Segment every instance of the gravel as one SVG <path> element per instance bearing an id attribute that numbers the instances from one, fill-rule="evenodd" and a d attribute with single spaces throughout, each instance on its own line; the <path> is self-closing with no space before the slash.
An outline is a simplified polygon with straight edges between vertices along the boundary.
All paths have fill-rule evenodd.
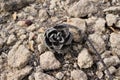
<path id="1" fill-rule="evenodd" d="M 120 80 L 120 23 L 120 0 L 0 0 L 0 80 L 98 80 L 98 78 L 101 80 L 107 80 L 110 76 L 101 61 L 103 60 L 112 76 L 114 79 L 112 80 Z M 61 52 L 63 51 L 66 53 L 59 53 L 61 54 L 56 53 L 47 47 L 45 41 L 45 33 L 47 29 L 59 24 L 64 24 L 68 27 L 73 39 L 71 43 L 67 48 L 67 50 L 63 50 L 65 42 L 61 48 Z M 95 48 L 92 47 L 87 40 L 87 38 L 89 39 Z M 98 53 L 98 54 L 102 59 L 99 58 L 95 53 L 95 49 Z M 65 37 L 65 41 L 68 39 Z M 55 32 L 53 31 L 52 35 Z M 56 43 L 54 46 L 58 44 Z"/>
<path id="2" fill-rule="evenodd" d="M 92 66 L 93 64 L 93 59 L 91 55 L 90 54 L 87 49 L 84 49 L 79 53 L 78 58 L 78 64 L 80 68 L 88 68 Z"/>
<path id="3" fill-rule="evenodd" d="M 71 76 L 73 80 L 87 80 L 88 79 L 86 75 L 83 71 L 79 70 L 74 70 L 71 72 Z"/>
<path id="4" fill-rule="evenodd" d="M 41 68 L 46 70 L 57 69 L 61 67 L 59 66 L 61 66 L 59 61 L 55 58 L 54 54 L 50 51 L 46 52 L 40 55 L 40 64 Z"/>

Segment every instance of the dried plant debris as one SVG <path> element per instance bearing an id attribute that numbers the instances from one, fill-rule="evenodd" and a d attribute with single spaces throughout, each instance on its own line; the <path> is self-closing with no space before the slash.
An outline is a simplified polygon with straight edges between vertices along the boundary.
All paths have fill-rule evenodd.
<path id="1" fill-rule="evenodd" d="M 63 25 L 57 25 L 53 27 L 48 29 L 47 31 L 46 29 L 45 36 L 45 42 L 49 49 L 53 50 L 58 53 L 64 53 L 66 50 L 70 45 L 72 41 L 72 35 L 69 31 L 69 28 L 66 26 L 62 24 Z"/>

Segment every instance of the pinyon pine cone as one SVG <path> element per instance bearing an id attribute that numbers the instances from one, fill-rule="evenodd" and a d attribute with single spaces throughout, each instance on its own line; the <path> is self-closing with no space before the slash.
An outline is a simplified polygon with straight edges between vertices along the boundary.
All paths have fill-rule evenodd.
<path id="1" fill-rule="evenodd" d="M 68 26 L 61 24 L 62 25 L 57 25 L 51 28 L 47 29 L 44 36 L 45 36 L 45 42 L 48 48 L 53 51 L 58 53 L 62 53 L 66 52 L 66 51 L 70 45 L 73 39 L 73 37 L 71 33 L 70 34 Z"/>

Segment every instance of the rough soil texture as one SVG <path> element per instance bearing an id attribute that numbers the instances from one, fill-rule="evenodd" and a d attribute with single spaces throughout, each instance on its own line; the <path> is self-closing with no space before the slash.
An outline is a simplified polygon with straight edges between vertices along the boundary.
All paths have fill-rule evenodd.
<path id="1" fill-rule="evenodd" d="M 114 78 L 110 80 L 120 80 L 120 0 L 0 0 L 0 80 L 107 80 L 111 77 Z M 59 54 L 55 53 L 48 49 L 44 40 L 44 33 L 48 28 L 53 27 L 57 24 L 61 24 L 63 23 L 76 27 L 76 29 L 68 26 L 70 32 L 73 36 L 74 43 L 72 42 L 70 47 L 66 50 L 64 54 Z M 88 41 L 84 37 L 85 34 L 91 42 L 95 48 L 99 53 L 106 66 L 102 64 L 101 59 L 97 56 L 95 51 Z M 78 28 L 82 34 L 79 36 Z M 111 75 L 108 74 L 109 71 Z"/>

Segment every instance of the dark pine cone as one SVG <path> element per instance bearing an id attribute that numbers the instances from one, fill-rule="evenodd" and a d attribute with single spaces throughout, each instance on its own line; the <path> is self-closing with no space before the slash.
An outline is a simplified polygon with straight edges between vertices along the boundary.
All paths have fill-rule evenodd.
<path id="1" fill-rule="evenodd" d="M 70 45 L 73 39 L 72 35 L 69 31 L 69 28 L 66 26 L 62 24 L 61 25 L 57 25 L 53 27 L 48 29 L 47 31 L 46 29 L 45 36 L 45 42 L 48 48 L 55 52 L 60 53 L 65 53 Z"/>

